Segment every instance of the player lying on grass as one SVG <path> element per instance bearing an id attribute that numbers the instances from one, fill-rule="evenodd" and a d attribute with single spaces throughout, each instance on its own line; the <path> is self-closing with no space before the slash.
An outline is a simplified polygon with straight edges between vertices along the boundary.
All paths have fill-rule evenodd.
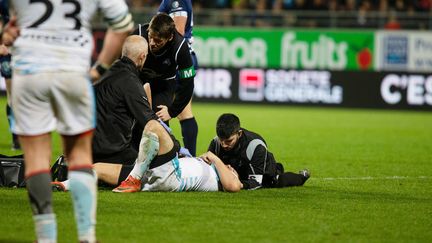
<path id="1" fill-rule="evenodd" d="M 150 172 L 146 174 L 149 179 L 144 190 L 218 190 L 218 179 L 220 179 L 224 189 L 228 191 L 236 191 L 241 185 L 233 173 L 210 154 L 206 154 L 203 158 L 209 163 L 214 162 L 214 166 L 219 171 L 219 176 L 215 173 L 215 169 L 205 164 L 202 159 L 178 159 L 177 154 L 179 147 L 178 143 L 157 120 L 156 114 L 151 110 L 149 102 L 150 98 L 146 94 L 137 75 L 137 69 L 142 67 L 147 53 L 147 43 L 143 37 L 134 35 L 127 38 L 123 47 L 122 58 L 113 65 L 95 86 L 96 95 L 98 124 L 93 141 L 94 161 L 94 166 L 100 180 L 116 186 L 131 172 L 131 176 L 121 185 L 126 186 L 130 185 L 135 186 L 131 189 L 124 189 L 124 191 L 140 191 L 140 180 L 150 166 Z M 135 121 L 145 127 L 138 153 L 130 147 L 131 128 Z M 163 171 L 175 169 L 175 179 L 168 185 L 155 179 L 163 173 Z M 63 182 L 53 182 L 54 186 L 67 189 L 69 185 L 68 181 Z M 135 168 L 126 163 L 132 159 L 136 159 Z M 167 174 L 165 179 L 173 175 Z M 174 184 L 177 179 L 178 185 Z M 187 167 L 182 165 L 188 163 Z"/>
<path id="2" fill-rule="evenodd" d="M 208 149 L 221 159 L 224 163 L 231 166 L 238 172 L 240 180 L 244 189 L 255 189 L 263 187 L 271 187 L 269 188 L 279 187 L 300 186 L 304 184 L 310 176 L 309 171 L 305 169 L 298 173 L 284 172 L 284 168 L 282 164 L 277 162 L 272 153 L 268 151 L 266 143 L 262 137 L 256 133 L 252 132 L 240 127 L 240 121 L 238 117 L 233 114 L 222 114 L 218 119 L 216 126 L 216 130 L 217 136 L 212 140 Z"/>
<path id="3" fill-rule="evenodd" d="M 179 144 L 177 140 L 156 120 L 151 120 L 145 126 L 136 162 L 134 166 L 130 166 L 111 163 L 95 163 L 94 168 L 100 180 L 112 185 L 117 185 L 119 180 L 125 179 L 125 170 L 130 172 L 126 179 L 117 187 L 112 191 L 116 192 L 160 191 L 219 191 L 236 192 L 241 190 L 242 185 L 235 170 L 223 163 L 217 156 L 210 152 L 205 153 L 200 157 L 188 157 L 178 158 Z M 67 180 L 63 182 L 54 182 L 54 185 L 61 190 L 68 190 L 69 184 Z"/>

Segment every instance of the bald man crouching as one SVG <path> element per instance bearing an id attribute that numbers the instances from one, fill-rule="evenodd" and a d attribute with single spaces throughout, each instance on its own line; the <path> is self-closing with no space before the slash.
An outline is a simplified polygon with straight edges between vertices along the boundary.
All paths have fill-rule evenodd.
<path id="1" fill-rule="evenodd" d="M 150 121 L 159 119 L 152 110 L 145 92 L 143 88 L 143 84 L 138 75 L 139 71 L 142 67 L 146 59 L 148 52 L 148 43 L 144 38 L 138 35 L 130 35 L 125 41 L 122 48 L 122 57 L 116 61 L 94 86 L 96 103 L 96 129 L 94 135 L 92 146 L 93 150 L 93 160 L 96 168 L 98 162 L 112 163 L 132 166 L 138 155 L 138 151 L 131 147 L 131 130 L 135 123 L 137 123 L 144 127 Z M 58 186 L 69 188 L 68 181 L 62 183 L 52 182 Z M 119 177 L 123 179 L 130 173 L 130 169 L 124 172 L 122 166 L 120 173 L 125 175 Z M 99 179 L 104 181 L 103 174 L 103 168 L 100 168 Z M 108 184 L 117 184 L 117 181 L 109 181 Z"/>

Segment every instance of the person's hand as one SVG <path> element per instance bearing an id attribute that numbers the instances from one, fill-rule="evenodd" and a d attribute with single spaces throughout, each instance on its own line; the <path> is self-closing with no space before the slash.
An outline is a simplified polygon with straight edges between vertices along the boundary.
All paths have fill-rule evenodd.
<path id="1" fill-rule="evenodd" d="M 16 39 L 19 35 L 20 34 L 20 30 L 18 26 L 17 25 L 17 21 L 16 16 L 12 16 L 10 20 L 4 28 L 2 36 L 2 42 L 7 46 L 11 46 Z"/>
<path id="2" fill-rule="evenodd" d="M 0 56 L 5 56 L 10 53 L 9 52 L 9 51 L 7 47 L 3 44 L 1 44 L 0 47 Z"/>
<path id="3" fill-rule="evenodd" d="M 89 74 L 92 82 L 93 83 L 95 83 L 101 76 L 97 70 L 93 67 L 90 70 Z"/>
<path id="4" fill-rule="evenodd" d="M 160 110 L 156 112 L 156 115 L 161 119 L 163 120 L 161 121 L 169 121 L 171 118 L 170 114 L 168 112 L 168 107 L 164 105 L 160 105 L 156 107 L 160 109 Z"/>
<path id="5" fill-rule="evenodd" d="M 214 157 L 217 155 L 214 155 L 211 151 L 207 151 L 207 152 L 201 155 L 200 158 L 208 164 L 210 165 L 215 161 Z"/>

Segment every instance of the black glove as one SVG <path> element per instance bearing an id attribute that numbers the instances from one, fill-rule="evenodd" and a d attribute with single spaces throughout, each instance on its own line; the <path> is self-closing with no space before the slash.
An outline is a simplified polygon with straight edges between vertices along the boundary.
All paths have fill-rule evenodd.
<path id="1" fill-rule="evenodd" d="M 2 76 L 7 79 L 10 79 L 12 75 L 12 72 L 10 64 L 11 60 L 11 56 L 12 55 L 8 54 L 4 56 L 1 56 L 0 59 L 0 66 L 1 76 Z"/>

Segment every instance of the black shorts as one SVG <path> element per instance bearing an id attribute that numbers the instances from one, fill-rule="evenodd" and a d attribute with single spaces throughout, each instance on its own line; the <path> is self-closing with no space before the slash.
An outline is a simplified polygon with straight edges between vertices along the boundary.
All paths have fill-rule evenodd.
<path id="1" fill-rule="evenodd" d="M 174 100 L 174 96 L 175 94 L 174 90 L 170 90 L 168 89 L 158 92 L 153 92 L 152 90 L 152 109 L 157 112 L 160 109 L 156 106 L 163 105 L 169 107 L 171 106 Z M 173 81 L 171 82 L 176 82 L 174 81 Z"/>
<path id="2" fill-rule="evenodd" d="M 130 147 L 120 152 L 119 152 L 112 154 L 93 154 L 93 159 L 94 163 L 101 162 L 119 164 L 129 165 L 133 165 L 138 155 L 138 151 Z"/>

